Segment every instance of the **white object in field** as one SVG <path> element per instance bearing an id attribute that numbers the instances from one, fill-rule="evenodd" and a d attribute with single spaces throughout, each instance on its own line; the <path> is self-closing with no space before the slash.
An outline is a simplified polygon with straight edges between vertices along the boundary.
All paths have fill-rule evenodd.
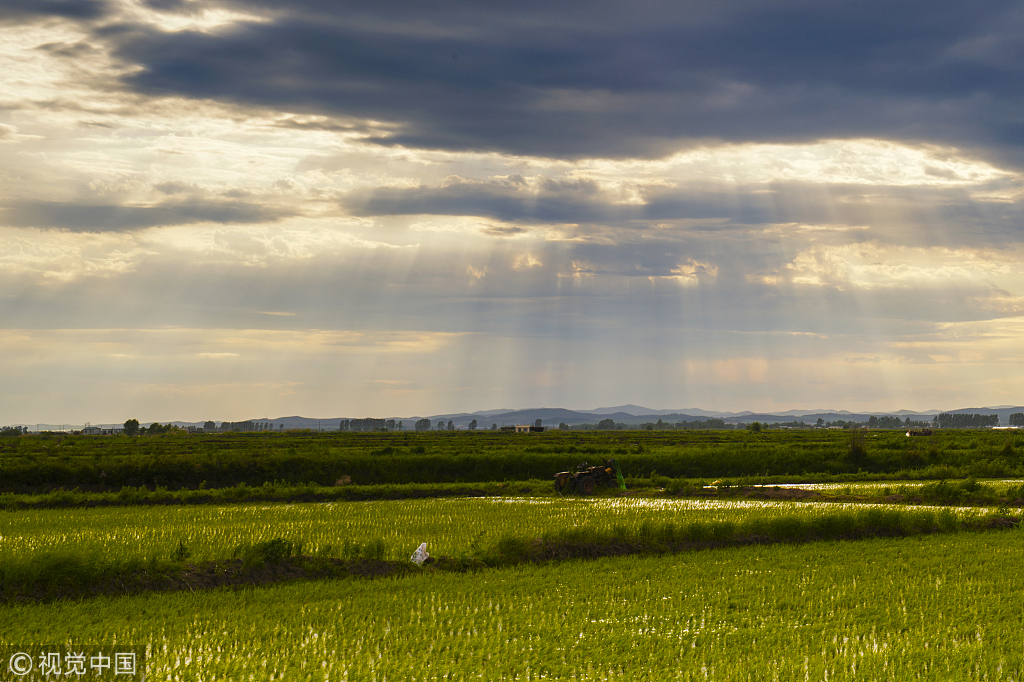
<path id="1" fill-rule="evenodd" d="M 415 551 L 411 557 L 411 561 L 419 565 L 420 565 L 427 559 L 429 555 L 426 550 L 427 543 L 423 542 Z"/>

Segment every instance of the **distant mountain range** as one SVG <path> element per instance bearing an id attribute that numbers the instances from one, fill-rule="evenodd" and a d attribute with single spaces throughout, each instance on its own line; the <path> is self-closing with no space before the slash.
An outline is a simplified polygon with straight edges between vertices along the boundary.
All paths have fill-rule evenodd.
<path id="1" fill-rule="evenodd" d="M 562 423 L 569 425 L 596 424 L 604 419 L 611 419 L 618 423 L 637 425 L 660 420 L 669 423 L 701 421 L 711 418 L 720 419 L 730 424 L 754 422 L 775 423 L 798 421 L 813 424 L 819 417 L 827 422 L 844 421 L 865 422 L 872 416 L 892 415 L 917 421 L 930 421 L 933 416 L 942 412 L 953 414 L 997 414 L 1002 425 L 1008 424 L 1010 414 L 1024 412 L 1024 406 L 1001 406 L 919 411 L 903 410 L 884 412 L 854 412 L 828 409 L 792 410 L 770 413 L 709 411 L 697 408 L 689 408 L 673 410 L 654 409 L 630 404 L 589 410 L 572 410 L 561 408 L 543 408 L 483 410 L 471 413 L 439 414 L 428 417 L 435 428 L 438 421 L 452 421 L 454 426 L 465 428 L 475 419 L 479 429 L 487 429 L 493 424 L 500 426 L 520 424 L 533 424 L 539 418 L 544 426 L 555 427 Z M 298 429 L 321 429 L 327 431 L 337 430 L 341 421 L 353 417 L 314 418 L 298 416 L 253 419 L 249 421 L 268 425 L 275 430 Z M 81 429 L 82 425 L 28 424 L 29 430 L 44 430 Z M 412 430 L 416 421 L 422 417 L 385 417 L 403 423 L 404 430 Z M 173 425 L 202 427 L 204 422 L 172 421 Z M 118 426 L 113 424 L 94 424 L 94 426 Z M 213 420 L 219 425 L 221 420 Z"/>
<path id="2" fill-rule="evenodd" d="M 598 422 L 603 419 L 613 419 L 616 423 L 635 424 L 662 421 L 672 423 L 717 418 L 731 424 L 759 421 L 763 423 L 778 423 L 794 421 L 813 423 L 819 418 L 827 422 L 840 420 L 862 422 L 873 416 L 893 415 L 903 418 L 910 417 L 912 421 L 930 421 L 933 416 L 941 413 L 998 414 L 1002 424 L 1007 424 L 1011 413 L 1024 412 L 1022 406 L 1007 406 L 918 411 L 902 410 L 887 412 L 866 412 L 860 413 L 831 409 L 791 410 L 773 413 L 707 411 L 700 408 L 670 409 L 652 409 L 632 404 L 591 410 L 569 410 L 561 408 L 534 408 L 518 410 L 435 415 L 430 418 L 433 423 L 451 420 L 455 426 L 466 426 L 475 418 L 480 429 L 492 425 L 532 424 L 539 418 L 544 426 L 556 426 L 561 423 L 572 425 Z"/>
<path id="3" fill-rule="evenodd" d="M 596 424 L 604 419 L 611 419 L 618 423 L 637 425 L 660 420 L 669 423 L 701 421 L 711 418 L 720 419 L 730 424 L 754 422 L 775 423 L 798 421 L 813 424 L 819 417 L 827 422 L 844 421 L 865 422 L 872 416 L 892 415 L 917 421 L 929 420 L 938 413 L 997 414 L 1002 425 L 1008 424 L 1010 414 L 1024 411 L 1024 406 L 1000 406 L 921 411 L 903 410 L 884 412 L 854 412 L 830 409 L 792 410 L 770 413 L 709 411 L 698 408 L 674 409 L 654 409 L 630 404 L 589 410 L 572 410 L 561 408 L 542 408 L 485 410 L 469 413 L 439 414 L 428 417 L 435 428 L 438 421 L 452 421 L 454 426 L 464 428 L 476 419 L 478 428 L 485 429 L 494 424 L 500 426 L 520 424 L 533 424 L 539 418 L 544 426 L 555 427 L 562 423 L 572 426 L 587 423 Z M 341 421 L 353 417 L 314 418 L 298 416 L 253 419 L 249 421 L 267 424 L 276 431 L 296 428 L 331 431 L 337 430 Z M 392 417 L 385 418 L 403 422 L 404 430 L 411 430 L 420 416 Z M 80 429 L 81 425 L 63 425 L 39 424 L 39 430 Z M 204 422 L 172 421 L 174 425 L 203 427 Z M 34 431 L 38 425 L 26 425 Z M 106 424 L 93 424 L 97 426 L 114 426 Z M 221 420 L 213 420 L 219 425 Z"/>

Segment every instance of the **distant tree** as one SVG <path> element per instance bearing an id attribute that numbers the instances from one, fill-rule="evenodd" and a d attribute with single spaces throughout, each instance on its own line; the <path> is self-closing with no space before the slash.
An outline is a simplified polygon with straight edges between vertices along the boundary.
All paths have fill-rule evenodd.
<path id="1" fill-rule="evenodd" d="M 437 430 L 444 430 L 445 428 L 445 423 L 442 419 L 437 422 L 437 427 L 436 425 Z"/>
<path id="2" fill-rule="evenodd" d="M 600 421 L 597 426 L 597 429 L 602 430 L 615 430 L 615 423 L 613 419 L 608 418 Z"/>
<path id="3" fill-rule="evenodd" d="M 456 430 L 452 420 L 449 420 L 447 424 L 447 430 L 450 431 Z"/>
<path id="4" fill-rule="evenodd" d="M 469 430 L 473 431 L 477 429 L 477 421 L 478 420 L 474 419 L 469 423 L 468 428 Z"/>
<path id="5" fill-rule="evenodd" d="M 403 425 L 402 421 L 398 421 L 397 428 L 398 431 L 402 431 L 403 429 Z"/>
<path id="6" fill-rule="evenodd" d="M 815 426 L 819 428 L 823 427 L 824 425 L 824 421 L 823 419 L 819 417 L 816 422 Z"/>
<path id="7" fill-rule="evenodd" d="M 535 420 L 535 424 L 533 425 L 537 428 L 540 428 L 542 425 L 542 419 L 539 419 L 539 418 Z"/>
<path id="8" fill-rule="evenodd" d="M 559 430 L 568 430 L 569 426 L 564 422 L 559 424 Z"/>
<path id="9" fill-rule="evenodd" d="M 416 421 L 414 425 L 414 431 L 428 431 L 431 425 L 430 420 L 426 418 L 423 418 Z"/>
<path id="10" fill-rule="evenodd" d="M 177 428 L 170 423 L 161 425 L 159 422 L 153 422 L 147 429 L 146 427 L 139 429 L 139 434 L 144 433 L 150 435 L 155 435 L 165 433 Z"/>
<path id="11" fill-rule="evenodd" d="M 20 436 L 23 434 L 22 428 L 19 426 L 5 426 L 0 429 L 0 436 L 7 436 L 11 437 Z"/>
<path id="12" fill-rule="evenodd" d="M 391 431 L 395 430 L 396 424 L 395 420 L 393 419 L 388 419 L 385 427 L 387 431 Z"/>
<path id="13" fill-rule="evenodd" d="M 498 428 L 496 423 L 492 423 L 491 431 L 496 431 L 497 429 Z"/>
<path id="14" fill-rule="evenodd" d="M 870 416 L 867 424 L 868 428 L 891 429 L 898 429 L 903 427 L 903 422 L 898 417 L 892 416 Z"/>
<path id="15" fill-rule="evenodd" d="M 760 433 L 762 430 L 762 424 L 756 421 L 752 423 L 746 428 L 750 431 L 754 433 Z"/>
<path id="16" fill-rule="evenodd" d="M 1014 426 L 1024 426 L 1024 413 L 1014 413 L 1009 416 L 1009 425 Z"/>
<path id="17" fill-rule="evenodd" d="M 128 436 L 136 436 L 139 432 L 139 424 L 138 420 L 133 418 L 126 421 L 123 426 L 124 434 Z"/>
<path id="18" fill-rule="evenodd" d="M 999 422 L 998 415 L 967 414 L 963 413 L 953 414 L 947 413 L 943 413 L 936 416 L 934 421 L 939 428 L 980 428 L 992 426 L 997 426 Z"/>

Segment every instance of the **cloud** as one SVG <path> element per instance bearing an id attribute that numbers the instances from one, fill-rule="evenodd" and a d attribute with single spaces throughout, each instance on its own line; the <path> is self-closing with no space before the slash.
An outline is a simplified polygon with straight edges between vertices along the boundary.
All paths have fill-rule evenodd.
<path id="1" fill-rule="evenodd" d="M 397 215 L 422 215 L 478 216 L 513 222 L 527 220 L 546 223 L 605 222 L 618 219 L 614 210 L 595 196 L 596 192 L 582 194 L 572 189 L 566 191 L 558 185 L 545 180 L 539 189 L 532 189 L 521 184 L 504 181 L 465 181 L 460 178 L 434 187 L 424 186 L 415 188 L 381 187 L 355 190 L 344 195 L 341 202 L 353 215 L 362 216 Z M 509 234 L 499 228 L 499 234 Z"/>
<path id="2" fill-rule="evenodd" d="M 526 270 L 543 266 L 543 263 L 532 254 L 528 252 L 524 252 L 515 257 L 512 263 L 512 269 L 516 271 Z"/>
<path id="3" fill-rule="evenodd" d="M 421 8 L 405 3 L 353 3 L 338 22 L 333 5 L 320 2 L 292 3 L 286 13 L 268 3 L 219 3 L 224 7 L 264 12 L 262 22 L 240 22 L 215 32 L 134 30 L 111 35 L 120 57 L 141 67 L 124 80 L 133 90 L 264 106 L 284 112 L 390 122 L 394 131 L 367 137 L 378 144 L 458 150 L 488 150 L 542 157 L 662 156 L 700 140 L 798 142 L 829 138 L 873 137 L 940 142 L 962 147 L 982 147 L 1020 162 L 1024 138 L 1017 116 L 1023 97 L 1016 86 L 1024 61 L 1016 42 L 1024 24 L 1015 2 L 991 0 L 966 6 L 952 0 L 897 7 L 879 0 L 822 4 L 806 0 L 767 5 L 755 2 L 703 4 L 698 12 L 685 3 L 655 2 L 627 12 L 621 4 L 606 0 L 596 3 L 528 4 L 496 11 L 463 1 Z"/>
<path id="4" fill-rule="evenodd" d="M 993 197 L 984 196 L 988 183 L 970 187 L 839 184 L 802 181 L 738 184 L 730 188 L 721 183 L 629 182 L 629 201 L 623 201 L 625 183 L 602 185 L 592 181 L 584 192 L 548 178 L 540 177 L 522 185 L 490 180 L 450 182 L 416 187 L 364 187 L 341 194 L 341 204 L 351 215 L 362 217 L 418 216 L 425 215 L 471 217 L 501 221 L 498 225 L 487 223 L 477 231 L 489 236 L 504 237 L 533 233 L 561 238 L 590 238 L 622 243 L 657 232 L 660 239 L 701 238 L 713 242 L 746 235 L 783 239 L 786 234 L 827 242 L 876 240 L 893 243 L 937 243 L 947 246 L 994 246 L 1018 243 L 1022 236 L 1018 226 L 1024 219 L 1024 207 L 997 191 Z"/>
<path id="5" fill-rule="evenodd" d="M 166 181 L 168 182 L 157 183 L 153 185 L 154 189 L 164 194 L 174 195 L 175 194 L 198 194 L 202 192 L 201 188 L 192 183 L 187 183 L 179 181 Z"/>
<path id="6" fill-rule="evenodd" d="M 786 273 L 794 284 L 866 289 L 883 288 L 908 288 L 931 289 L 955 286 L 997 289 L 996 283 L 1001 279 L 1016 279 L 1024 275 L 1014 254 L 985 253 L 967 249 L 882 247 L 875 242 L 848 246 L 819 246 L 803 251 L 790 263 L 785 266 Z M 1004 290 L 998 294 L 1008 295 Z"/>
<path id="7" fill-rule="evenodd" d="M 82 331 L 0 338 L 20 379 L 5 382 L 2 407 L 24 413 L 58 404 L 111 405 L 126 413 L 167 384 L 208 397 L 202 413 L 262 400 L 288 414 L 340 405 L 389 413 L 399 399 L 425 413 L 448 405 L 651 402 L 720 404 L 740 409 L 823 396 L 845 408 L 926 386 L 913 402 L 930 401 L 946 386 L 1003 397 L 1018 378 L 1005 372 L 1022 348 L 1020 325 L 997 325 L 1024 315 L 1021 146 L 1021 14 L 1011 2 L 983 0 L 969 7 L 943 0 L 928 6 L 740 0 L 711 3 L 527 2 L 510 7 L 448 0 L 427 4 L 352 0 L 343 13 L 329 0 L 121 0 L 57 3 L 16 1 L 0 8 L 5 38 L 0 48 L 0 303 L 7 329 L 49 329 L 55 320 Z M 277 386 L 289 380 L 305 402 L 282 401 Z M 168 420 L 167 403 L 152 418 Z"/>
<path id="8" fill-rule="evenodd" d="M 294 215 L 295 211 L 261 204 L 236 201 L 211 201 L 189 200 L 163 202 L 148 206 L 136 206 L 24 200 L 10 203 L 0 209 L 0 224 L 17 227 L 55 228 L 78 232 L 130 231 L 158 226 L 215 223 L 229 224 L 274 222 L 290 215 Z"/>
<path id="9" fill-rule="evenodd" d="M 101 349 L 106 353 L 122 353 L 136 356 L 225 358 L 248 354 L 270 357 L 279 352 L 310 354 L 341 352 L 375 352 L 428 353 L 458 338 L 459 334 L 410 331 L 403 332 L 306 329 L 293 330 L 163 328 L 159 329 L 64 329 L 0 330 L 0 343 L 20 357 L 38 359 L 46 357 L 40 349 L 44 346 L 56 349 L 78 347 L 83 351 Z"/>
<path id="10" fill-rule="evenodd" d="M 0 22 L 19 22 L 48 17 L 56 17 L 81 20 L 88 20 L 101 18 L 110 11 L 109 3 L 104 0 L 5 0 L 0 6 Z"/>
<path id="11" fill-rule="evenodd" d="M 487 235 L 495 237 L 511 237 L 528 233 L 530 230 L 524 227 L 515 225 L 500 225 L 490 224 L 480 228 L 481 232 Z"/>

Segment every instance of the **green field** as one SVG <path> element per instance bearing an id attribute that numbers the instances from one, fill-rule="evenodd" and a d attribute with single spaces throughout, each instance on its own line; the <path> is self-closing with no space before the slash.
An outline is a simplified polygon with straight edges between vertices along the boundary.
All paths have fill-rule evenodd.
<path id="1" fill-rule="evenodd" d="M 243 483 L 255 487 L 271 481 L 332 486 L 347 477 L 356 485 L 549 480 L 553 473 L 586 461 L 597 463 L 606 458 L 618 458 L 627 477 L 742 478 L 764 482 L 771 480 L 866 480 L 874 478 L 991 478 L 1024 477 L 1024 436 L 1002 432 L 942 430 L 927 438 L 908 438 L 900 431 L 848 432 L 818 430 L 753 433 L 742 431 L 676 431 L 548 432 L 532 435 L 485 432 L 420 433 L 303 433 L 171 434 L 139 438 L 44 435 L 0 439 L 0 493 L 35 493 L 56 490 L 119 491 L 124 487 L 174 490 L 229 487 Z"/>
<path id="2" fill-rule="evenodd" d="M 927 480 L 957 476 L 1024 476 L 1017 435 L 948 431 L 926 440 L 891 432 L 870 433 L 863 441 L 836 432 L 680 432 L 546 433 L 539 437 L 502 434 L 247 434 L 137 438 L 13 438 L 0 444 L 0 593 L 0 645 L 122 642 L 149 646 L 149 680 L 647 679 L 720 680 L 1023 680 L 1024 533 L 1016 523 L 1024 496 L 1021 481 Z M 138 571 L 160 576 L 223 560 L 280 539 L 288 543 L 278 566 L 391 561 L 403 568 L 396 577 L 311 580 L 266 586 L 66 599 Z M 555 470 L 616 457 L 637 489 L 624 496 L 615 489 L 590 498 L 555 496 L 549 480 Z M 813 502 L 744 499 L 738 485 L 787 480 L 830 482 Z M 417 569 L 407 559 L 420 543 L 454 562 Z"/>
<path id="3" fill-rule="evenodd" d="M 54 509 L 0 513 L 0 565 L 51 552 L 78 552 L 97 559 L 121 561 L 159 556 L 166 559 L 183 541 L 194 560 L 229 558 L 234 547 L 242 543 L 259 543 L 278 537 L 302 543 L 304 553 L 339 556 L 346 542 L 384 541 L 387 559 L 406 558 L 423 541 L 434 554 L 455 556 L 468 551 L 474 543 L 482 545 L 508 535 L 530 538 L 561 530 L 582 529 L 606 533 L 616 530 L 634 536 L 644 524 L 659 526 L 672 524 L 685 529 L 691 523 L 748 522 L 797 515 L 810 520 L 840 511 L 900 510 L 898 505 L 818 504 L 765 501 L 668 500 L 624 497 L 620 498 L 501 498 L 439 499 L 352 503 L 150 507 L 144 508 Z M 975 517 L 989 510 L 983 509 L 956 509 L 961 517 Z"/>
<path id="4" fill-rule="evenodd" d="M 493 570 L 468 574 L 436 574 L 390 580 L 315 582 L 237 592 L 183 593 L 8 608 L 0 622 L 0 642 L 129 642 L 149 645 L 151 680 L 442 680 L 446 679 L 831 680 L 1021 680 L 1024 663 L 1021 563 L 1024 532 L 1009 532 L 715 550 L 660 558 L 623 558 Z"/>

